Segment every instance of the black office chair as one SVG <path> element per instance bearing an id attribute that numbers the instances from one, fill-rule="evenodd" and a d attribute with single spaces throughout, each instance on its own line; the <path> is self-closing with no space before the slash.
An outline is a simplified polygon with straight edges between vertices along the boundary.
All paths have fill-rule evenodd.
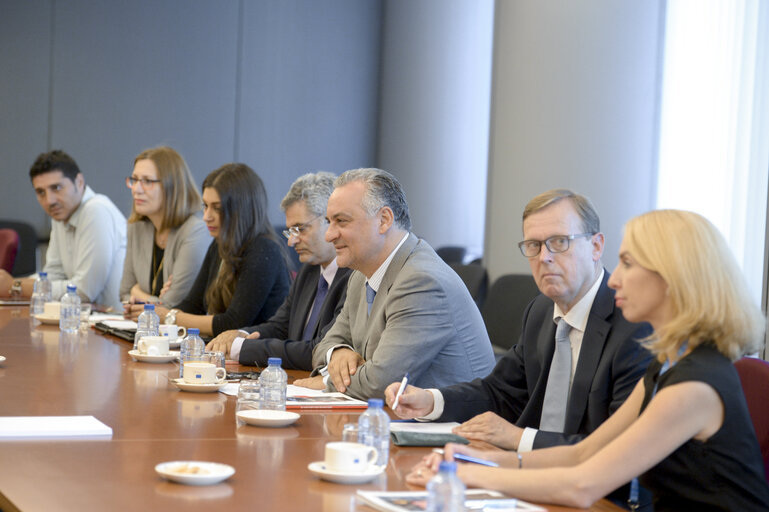
<path id="1" fill-rule="evenodd" d="M 447 264 L 458 263 L 460 264 L 463 263 L 466 252 L 466 248 L 458 246 L 443 246 L 445 247 L 437 248 L 436 252 Z"/>
<path id="2" fill-rule="evenodd" d="M 487 295 L 488 287 L 488 275 L 486 269 L 481 265 L 476 264 L 470 265 L 465 265 L 456 263 L 448 264 L 460 277 L 468 289 L 472 298 L 480 308 L 482 307 Z"/>
<path id="3" fill-rule="evenodd" d="M 0 229 L 11 229 L 18 233 L 19 239 L 19 244 L 18 249 L 11 274 L 15 277 L 27 276 L 36 272 L 36 253 L 38 242 L 37 234 L 32 225 L 20 221 L 0 220 Z"/>
<path id="4" fill-rule="evenodd" d="M 527 305 L 538 295 L 539 291 L 531 275 L 507 274 L 500 277 L 492 284 L 481 312 L 497 359 L 511 348 L 519 339 L 522 329 L 522 316 Z"/>

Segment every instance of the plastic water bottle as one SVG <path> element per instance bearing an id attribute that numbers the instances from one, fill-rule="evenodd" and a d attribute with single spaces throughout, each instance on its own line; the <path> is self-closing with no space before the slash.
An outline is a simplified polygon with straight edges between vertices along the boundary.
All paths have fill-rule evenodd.
<path id="1" fill-rule="evenodd" d="M 428 494 L 426 512 L 464 512 L 465 486 L 456 474 L 456 462 L 450 462 L 444 461 L 440 463 L 439 471 L 428 483 L 426 487 Z"/>
<path id="2" fill-rule="evenodd" d="M 80 299 L 76 292 L 76 286 L 72 284 L 67 284 L 67 293 L 61 298 L 60 311 L 60 317 L 59 326 L 61 331 L 66 332 L 77 332 L 80 324 Z"/>
<path id="3" fill-rule="evenodd" d="M 390 433 L 390 419 L 383 409 L 383 399 L 372 398 L 368 400 L 368 407 L 366 411 L 360 415 L 358 423 L 359 428 L 358 441 L 363 444 L 374 447 L 378 452 L 378 457 L 376 465 L 383 467 L 387 465 L 389 457 Z"/>
<path id="4" fill-rule="evenodd" d="M 183 378 L 184 364 L 187 361 L 192 361 L 201 360 L 205 351 L 205 344 L 199 335 L 199 328 L 189 328 L 187 331 L 187 335 L 182 341 L 180 345 L 180 378 Z"/>
<path id="5" fill-rule="evenodd" d="M 259 378 L 260 394 L 260 401 L 263 409 L 279 410 L 284 411 L 286 407 L 287 373 L 281 367 L 282 360 L 279 358 L 268 358 L 268 367 L 262 371 Z"/>
<path id="6" fill-rule="evenodd" d="M 51 283 L 47 277 L 47 272 L 40 272 L 34 283 L 33 292 L 31 299 L 31 315 L 44 314 L 44 303 L 52 301 L 52 290 Z"/>
<path id="7" fill-rule="evenodd" d="M 144 311 L 139 316 L 137 320 L 137 330 L 134 339 L 134 350 L 138 350 L 138 343 L 142 336 L 159 336 L 159 317 L 155 312 L 155 308 L 154 304 L 144 304 Z"/>

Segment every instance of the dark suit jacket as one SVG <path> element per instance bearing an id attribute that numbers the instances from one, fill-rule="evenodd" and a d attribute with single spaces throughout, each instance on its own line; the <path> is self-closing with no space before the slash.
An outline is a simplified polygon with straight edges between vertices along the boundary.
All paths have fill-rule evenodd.
<path id="1" fill-rule="evenodd" d="M 626 321 L 614 303 L 614 292 L 606 285 L 610 273 L 606 272 L 589 314 L 567 408 L 564 433 L 539 431 L 535 437 L 534 448 L 576 443 L 593 431 L 613 413 L 627 398 L 650 362 L 651 356 L 637 341 L 652 333 L 649 324 L 636 324 Z M 440 390 L 445 400 L 445 409 L 439 421 L 464 421 L 480 413 L 491 411 L 520 427 L 538 428 L 549 371 L 554 351 L 556 324 L 552 321 L 554 302 L 541 294 L 529 304 L 524 314 L 522 334 L 518 344 L 510 349 L 486 378 L 444 388 Z"/>
<path id="2" fill-rule="evenodd" d="M 291 286 L 288 296 L 274 315 L 264 323 L 244 329 L 250 333 L 256 331 L 260 332 L 260 338 L 253 340 L 245 340 L 241 348 L 239 363 L 246 365 L 266 366 L 268 357 L 282 357 L 282 368 L 289 369 L 312 370 L 312 352 L 324 333 L 332 324 L 342 307 L 346 298 L 347 283 L 351 270 L 346 268 L 339 268 L 324 300 L 312 338 L 308 340 L 302 340 L 305 324 L 315 297 L 321 267 L 314 265 L 303 265 Z"/>

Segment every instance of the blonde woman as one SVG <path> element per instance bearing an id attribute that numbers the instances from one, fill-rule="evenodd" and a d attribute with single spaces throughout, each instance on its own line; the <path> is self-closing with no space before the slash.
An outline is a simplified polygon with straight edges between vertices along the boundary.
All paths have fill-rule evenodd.
<path id="1" fill-rule="evenodd" d="M 760 452 L 733 360 L 759 349 L 765 323 L 722 236 L 705 218 L 691 212 L 660 210 L 636 217 L 626 225 L 619 263 L 609 281 L 625 317 L 632 322 L 650 322 L 655 333 L 644 342 L 656 357 L 625 403 L 603 425 L 579 444 L 517 454 L 509 452 L 484 452 L 464 446 L 447 445 L 446 458 L 460 452 L 494 460 L 505 468 L 487 468 L 470 464 L 461 465 L 458 474 L 467 485 L 501 490 L 513 496 L 533 501 L 585 507 L 635 477 L 654 494 L 654 511 L 683 510 L 766 511 L 769 495 Z M 436 469 L 439 457 L 432 455 L 415 468 L 407 479 L 412 483 L 425 484 Z"/>
<path id="2" fill-rule="evenodd" d="M 126 255 L 120 289 L 121 300 L 128 302 L 152 302 L 172 305 L 181 301 L 189 291 L 200 268 L 210 241 L 206 227 L 201 217 L 201 197 L 186 163 L 180 154 L 170 147 L 161 146 L 143 151 L 135 158 L 133 172 L 125 181 L 133 197 L 132 212 L 128 220 Z"/>

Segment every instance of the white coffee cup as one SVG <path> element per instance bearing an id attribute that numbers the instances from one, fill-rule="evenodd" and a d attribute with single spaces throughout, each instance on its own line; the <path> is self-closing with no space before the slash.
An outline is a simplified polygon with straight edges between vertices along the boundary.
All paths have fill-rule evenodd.
<path id="1" fill-rule="evenodd" d="M 182 326 L 171 325 L 161 324 L 159 327 L 160 333 L 162 336 L 166 336 L 170 342 L 175 342 L 178 338 L 182 338 L 186 336 L 186 328 Z"/>
<path id="2" fill-rule="evenodd" d="M 226 370 L 211 363 L 195 361 L 184 363 L 183 379 L 186 383 L 195 384 L 220 384 L 224 382 L 226 377 Z"/>
<path id="3" fill-rule="evenodd" d="M 348 442 L 331 442 L 326 444 L 325 449 L 325 465 L 329 470 L 342 473 L 361 473 L 366 471 L 371 465 L 375 463 L 378 457 L 377 450 L 373 447 L 358 443 Z"/>
<path id="4" fill-rule="evenodd" d="M 169 339 L 165 336 L 144 336 L 140 338 L 137 348 L 141 354 L 153 356 L 154 355 L 167 355 L 169 352 Z"/>
<path id="5" fill-rule="evenodd" d="M 59 317 L 60 313 L 60 302 L 46 302 L 44 305 L 44 315 L 47 317 L 53 317 L 51 318 Z"/>

